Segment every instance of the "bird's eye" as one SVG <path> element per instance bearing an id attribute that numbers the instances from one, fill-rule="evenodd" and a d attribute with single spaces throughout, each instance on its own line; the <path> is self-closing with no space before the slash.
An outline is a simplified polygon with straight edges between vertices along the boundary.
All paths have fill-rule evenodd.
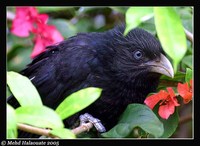
<path id="1" fill-rule="evenodd" d="M 138 60 L 142 58 L 143 55 L 141 51 L 139 50 L 138 50 L 134 52 L 134 58 Z"/>

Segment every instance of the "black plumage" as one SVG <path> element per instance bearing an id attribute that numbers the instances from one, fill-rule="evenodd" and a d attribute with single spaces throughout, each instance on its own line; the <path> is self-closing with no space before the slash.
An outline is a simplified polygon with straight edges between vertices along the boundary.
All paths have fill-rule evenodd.
<path id="1" fill-rule="evenodd" d="M 96 118 L 100 119 L 103 125 L 109 130 L 117 123 L 119 117 L 125 109 L 129 103 L 143 103 L 148 94 L 156 90 L 161 73 L 173 77 L 173 71 L 168 60 L 164 57 L 162 48 L 158 40 L 153 35 L 142 29 L 137 28 L 132 30 L 125 36 L 123 35 L 125 27 L 124 24 L 108 31 L 100 33 L 80 33 L 75 36 L 71 37 L 66 40 L 54 45 L 47 47 L 45 52 L 36 57 L 21 73 L 29 78 L 39 91 L 44 104 L 54 109 L 64 100 L 64 98 L 74 92 L 87 87 L 98 87 L 103 89 L 100 98 L 88 107 L 76 114 L 65 120 L 66 127 L 72 126 L 77 120 L 79 115 L 87 112 Z M 13 97 L 7 102 L 16 107 L 16 101 Z"/>

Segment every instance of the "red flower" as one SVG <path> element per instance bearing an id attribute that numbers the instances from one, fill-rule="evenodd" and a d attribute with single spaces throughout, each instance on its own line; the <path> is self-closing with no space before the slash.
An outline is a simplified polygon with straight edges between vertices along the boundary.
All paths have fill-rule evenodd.
<path id="1" fill-rule="evenodd" d="M 48 15 L 44 14 L 38 14 L 38 13 L 35 7 L 16 7 L 16 15 L 14 20 L 13 21 L 11 29 L 11 32 L 16 35 L 22 37 L 28 37 L 30 33 L 35 26 L 35 24 L 33 24 L 38 22 L 42 23 L 46 23 L 47 19 L 48 19 Z"/>
<path id="2" fill-rule="evenodd" d="M 31 58 L 33 58 L 39 54 L 43 52 L 44 52 L 46 46 L 51 45 L 58 42 L 62 41 L 64 38 L 62 36 L 57 30 L 55 26 L 43 24 L 41 22 L 39 25 L 38 23 L 38 27 L 37 29 L 33 29 L 33 34 L 34 32 L 36 36 L 35 37 L 34 42 L 35 40 L 35 45 L 33 49 L 33 52 L 31 54 Z"/>
<path id="3" fill-rule="evenodd" d="M 158 112 L 160 116 L 164 119 L 168 119 L 170 115 L 174 113 L 175 109 L 175 106 L 179 106 L 179 104 L 176 98 L 176 96 L 172 88 L 170 87 L 168 87 L 167 90 L 169 92 L 167 92 L 164 90 L 160 90 L 160 92 L 156 94 L 150 96 L 145 99 L 144 103 L 152 109 L 153 109 L 156 104 L 160 101 L 162 101 L 158 104 L 160 105 Z"/>
<path id="4" fill-rule="evenodd" d="M 185 104 L 192 100 L 192 80 L 190 80 L 190 85 L 189 87 L 188 83 L 183 83 L 185 84 L 178 83 L 178 87 L 177 88 L 178 92 L 180 95 L 184 100 L 183 101 Z"/>

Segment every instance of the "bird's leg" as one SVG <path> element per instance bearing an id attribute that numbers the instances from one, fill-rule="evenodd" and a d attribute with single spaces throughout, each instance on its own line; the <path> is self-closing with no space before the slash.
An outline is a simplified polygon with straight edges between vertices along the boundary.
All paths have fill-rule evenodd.
<path id="1" fill-rule="evenodd" d="M 81 114 L 79 118 L 80 120 L 80 125 L 83 125 L 87 123 L 87 122 L 91 122 L 97 130 L 97 131 L 101 133 L 106 131 L 105 127 L 103 126 L 99 119 L 95 118 L 91 115 L 87 113 L 86 113 L 82 115 Z"/>

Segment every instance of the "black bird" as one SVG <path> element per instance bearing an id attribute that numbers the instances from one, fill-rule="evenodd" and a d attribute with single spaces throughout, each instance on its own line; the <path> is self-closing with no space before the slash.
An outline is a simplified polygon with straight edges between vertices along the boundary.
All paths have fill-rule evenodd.
<path id="1" fill-rule="evenodd" d="M 174 75 L 170 61 L 165 57 L 164 52 L 158 40 L 151 34 L 143 29 L 138 28 L 131 30 L 125 37 L 123 34 L 125 29 L 125 25 L 121 25 L 105 32 L 99 33 L 94 32 L 90 33 L 79 33 L 75 36 L 69 38 L 57 44 L 46 47 L 46 51 L 37 56 L 21 73 L 29 78 L 36 87 L 40 94 L 44 105 L 45 105 L 54 109 L 70 94 L 86 87 L 98 87 L 103 89 L 102 93 L 99 99 L 83 110 L 76 114 L 65 120 L 66 127 L 71 127 L 78 120 L 80 115 L 87 113 L 91 114 L 92 116 L 101 120 L 101 122 L 107 131 L 117 124 L 118 119 L 129 103 L 143 103 L 147 95 L 151 92 L 155 91 L 158 85 L 161 74 L 171 77 Z M 12 95 L 7 102 L 16 108 L 18 105 L 16 100 Z"/>

